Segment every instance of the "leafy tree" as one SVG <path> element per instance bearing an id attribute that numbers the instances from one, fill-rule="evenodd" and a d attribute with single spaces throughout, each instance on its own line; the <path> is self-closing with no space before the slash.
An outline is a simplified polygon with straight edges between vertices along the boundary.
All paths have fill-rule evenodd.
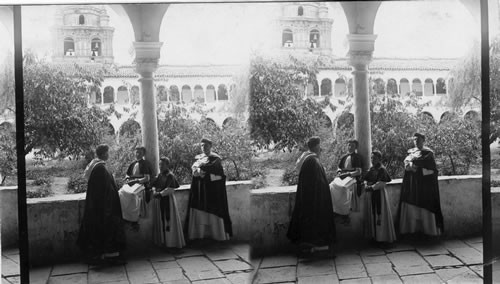
<path id="1" fill-rule="evenodd" d="M 84 70 L 75 64 L 73 72 L 64 72 L 37 58 L 28 51 L 25 56 L 23 65 L 24 71 L 25 127 L 25 155 L 36 148 L 40 149 L 36 153 L 45 157 L 50 157 L 57 153 L 63 156 L 70 156 L 77 157 L 87 152 L 101 141 L 108 124 L 108 120 L 105 113 L 96 106 L 88 107 L 87 102 L 91 89 L 101 85 L 103 72 L 97 74 Z"/>
<path id="2" fill-rule="evenodd" d="M 0 70 L 0 113 L 3 113 L 6 109 L 15 112 L 15 89 L 14 82 L 15 84 L 14 75 L 14 61 L 12 53 L 8 52 L 6 56 L 2 65 L 4 70 Z"/>
<path id="3" fill-rule="evenodd" d="M 304 63 L 292 57 L 285 63 L 256 56 L 251 62 L 249 120 L 251 137 L 258 146 L 265 146 L 274 143 L 276 149 L 292 148 L 301 143 L 318 130 L 320 121 L 322 117 L 322 108 L 315 100 L 305 99 L 303 91 L 308 84 L 315 81 L 317 70 L 314 64 Z"/>
<path id="4" fill-rule="evenodd" d="M 0 133 L 0 185 L 4 185 L 5 179 L 9 176 L 14 176 L 17 172 L 17 167 L 16 144 L 16 137 L 15 132 L 7 130 L 2 130 Z"/>

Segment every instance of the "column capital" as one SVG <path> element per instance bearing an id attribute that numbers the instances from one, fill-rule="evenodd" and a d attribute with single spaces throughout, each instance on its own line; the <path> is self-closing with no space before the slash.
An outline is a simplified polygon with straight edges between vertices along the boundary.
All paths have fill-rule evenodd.
<path id="1" fill-rule="evenodd" d="M 156 71 L 159 61 L 161 48 L 163 44 L 162 42 L 133 42 L 134 47 L 136 56 L 135 55 L 136 71 L 142 75 Z"/>
<path id="2" fill-rule="evenodd" d="M 375 40 L 377 36 L 373 34 L 348 34 L 347 36 L 349 43 L 349 59 L 348 63 L 353 66 L 357 69 L 359 67 L 363 67 L 367 65 L 372 61 L 372 57 L 373 53 Z M 360 69 L 365 69 L 364 67 Z"/>
<path id="3" fill-rule="evenodd" d="M 367 66 L 372 60 L 373 51 L 349 51 L 349 56 L 348 61 L 349 65 L 356 67 L 359 66 Z M 367 69 L 365 68 L 367 67 L 363 68 L 361 69 Z"/>

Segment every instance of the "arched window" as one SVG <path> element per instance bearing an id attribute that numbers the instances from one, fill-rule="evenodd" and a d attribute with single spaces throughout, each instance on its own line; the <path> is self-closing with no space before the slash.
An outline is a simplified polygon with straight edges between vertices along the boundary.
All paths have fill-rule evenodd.
<path id="1" fill-rule="evenodd" d="M 218 87 L 217 94 L 218 100 L 228 100 L 228 95 L 227 88 L 224 84 L 220 84 Z"/>
<path id="2" fill-rule="evenodd" d="M 347 95 L 347 89 L 346 84 L 344 79 L 340 78 L 339 78 L 335 80 L 334 90 L 335 94 L 336 97 L 343 96 Z"/>
<path id="3" fill-rule="evenodd" d="M 194 94 L 193 94 L 195 102 L 202 103 L 206 102 L 205 101 L 204 93 L 203 88 L 202 86 L 198 85 L 197 84 L 194 88 Z"/>
<path id="4" fill-rule="evenodd" d="M 64 55 L 67 56 L 75 56 L 74 48 L 74 40 L 71 38 L 68 37 L 64 39 Z"/>
<path id="5" fill-rule="evenodd" d="M 293 32 L 289 29 L 284 29 L 282 35 L 282 46 L 285 47 L 293 47 Z"/>
<path id="6" fill-rule="evenodd" d="M 101 50 L 101 40 L 97 38 L 93 38 L 91 42 L 91 55 L 94 56 L 100 56 L 102 55 Z"/>
<path id="7" fill-rule="evenodd" d="M 326 78 L 321 81 L 321 93 L 320 91 L 321 96 L 327 96 L 332 94 L 332 83 L 330 79 Z"/>
<path id="8" fill-rule="evenodd" d="M 382 78 L 378 78 L 374 81 L 373 90 L 376 95 L 381 95 L 385 94 L 385 83 Z"/>
<path id="9" fill-rule="evenodd" d="M 298 16 L 303 16 L 304 10 L 302 6 L 299 6 L 298 9 Z"/>
<path id="10" fill-rule="evenodd" d="M 131 97 L 132 104 L 140 104 L 140 90 L 138 86 L 132 86 L 131 91 L 130 97 Z"/>
<path id="11" fill-rule="evenodd" d="M 392 78 L 388 80 L 387 87 L 387 94 L 391 95 L 399 93 L 398 92 L 397 83 L 395 79 Z"/>
<path id="12" fill-rule="evenodd" d="M 320 46 L 320 34 L 318 30 L 311 30 L 310 33 L 310 48 L 319 48 Z"/>
<path id="13" fill-rule="evenodd" d="M 171 85 L 169 89 L 169 101 L 172 102 L 180 102 L 180 95 L 178 87 L 175 85 Z"/>
<path id="14" fill-rule="evenodd" d="M 167 102 L 168 100 L 168 93 L 165 87 L 166 86 L 160 85 L 157 89 L 157 97 L 160 103 L 161 102 Z"/>
<path id="15" fill-rule="evenodd" d="M 429 96 L 434 94 L 434 84 L 432 79 L 428 78 L 424 81 L 424 90 L 423 88 L 424 95 L 425 95 Z"/>
<path id="16" fill-rule="evenodd" d="M 185 103 L 191 103 L 193 99 L 192 91 L 190 86 L 186 85 L 185 84 L 182 88 L 181 93 L 182 97 L 182 101 Z"/>
<path id="17" fill-rule="evenodd" d="M 114 101 L 114 88 L 110 86 L 108 86 L 104 88 L 103 101 L 103 103 L 113 103 Z"/>
<path id="18" fill-rule="evenodd" d="M 403 95 L 409 95 L 410 91 L 410 87 L 409 80 L 405 78 L 402 78 L 400 81 L 400 94 Z"/>
<path id="19" fill-rule="evenodd" d="M 412 84 L 412 92 L 414 93 L 418 96 L 422 96 L 423 94 L 423 92 L 422 83 L 420 79 L 416 78 L 417 79 L 413 79 Z"/>
<path id="20" fill-rule="evenodd" d="M 120 86 L 117 90 L 117 104 L 128 104 L 129 102 L 129 97 L 128 88 L 125 86 Z"/>
<path id="21" fill-rule="evenodd" d="M 438 78 L 436 84 L 436 94 L 440 95 L 441 94 L 446 94 L 446 84 L 444 79 L 442 78 Z"/>
<path id="22" fill-rule="evenodd" d="M 206 89 L 206 98 L 207 98 L 206 102 L 214 102 L 216 97 L 216 93 L 215 88 L 213 85 L 208 85 Z"/>
<path id="23" fill-rule="evenodd" d="M 85 23 L 85 19 L 84 15 L 80 15 L 79 18 L 79 25 L 84 25 Z"/>

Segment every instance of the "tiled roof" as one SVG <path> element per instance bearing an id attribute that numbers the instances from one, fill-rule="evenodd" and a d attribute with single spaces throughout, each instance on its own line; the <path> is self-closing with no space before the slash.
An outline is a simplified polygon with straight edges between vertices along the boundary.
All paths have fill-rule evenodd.
<path id="1" fill-rule="evenodd" d="M 428 58 L 412 59 L 384 58 L 374 58 L 368 67 L 373 71 L 388 71 L 392 70 L 411 71 L 448 71 L 458 62 L 457 59 Z M 241 66 L 237 65 L 160 65 L 155 73 L 155 78 L 172 78 L 195 77 L 230 77 L 238 72 Z M 138 76 L 133 65 L 125 66 L 107 66 L 97 63 L 78 63 L 77 65 L 87 71 L 98 72 L 101 70 L 106 78 L 134 78 Z M 336 70 L 351 70 L 346 58 L 340 58 L 334 59 L 330 57 L 322 57 L 319 61 L 319 70 L 326 70 L 331 69 Z M 73 73 L 76 67 L 74 63 L 52 63 L 53 66 L 67 73 Z"/>

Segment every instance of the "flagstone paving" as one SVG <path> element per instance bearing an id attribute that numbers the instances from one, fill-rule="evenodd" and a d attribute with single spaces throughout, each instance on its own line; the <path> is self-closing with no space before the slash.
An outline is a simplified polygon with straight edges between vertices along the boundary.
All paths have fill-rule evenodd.
<path id="1" fill-rule="evenodd" d="M 259 258 L 250 260 L 248 244 L 238 243 L 211 243 L 187 248 L 175 253 L 158 250 L 152 251 L 143 256 L 127 257 L 127 264 L 99 269 L 79 262 L 39 267 L 30 270 L 30 283 L 82 283 L 112 283 L 116 284 L 155 283 L 241 284 L 252 283 L 293 283 L 306 284 L 339 283 L 343 284 L 354 283 L 482 283 L 483 272 L 482 259 L 482 237 L 427 242 L 403 240 L 390 247 L 382 249 L 363 243 L 357 248 L 336 248 L 336 258 L 299 258 L 291 253 Z M 19 254 L 17 249 L 2 250 L 2 284 L 20 283 L 19 270 Z M 493 277 L 500 282 L 500 264 L 495 263 Z"/>
<path id="2" fill-rule="evenodd" d="M 253 273 L 254 283 L 297 283 L 301 284 L 310 283 L 318 284 L 325 283 L 339 283 L 343 284 L 352 283 L 483 283 L 482 252 L 482 237 L 472 237 L 463 239 L 426 241 L 420 240 L 403 240 L 392 246 L 382 249 L 363 243 L 357 248 L 336 247 L 335 258 L 325 259 L 325 257 L 298 258 L 292 254 L 283 254 L 272 256 L 262 257 L 252 261 L 256 269 Z"/>
<path id="3" fill-rule="evenodd" d="M 164 283 L 187 284 L 191 283 L 202 284 L 242 284 L 251 283 L 251 276 L 252 268 L 249 255 L 249 244 L 231 242 L 225 243 L 214 242 L 187 248 L 176 253 L 159 250 L 155 250 L 143 255 L 145 256 L 127 257 L 127 264 L 112 267 L 100 268 L 77 262 L 34 268 L 30 270 L 30 283 L 42 283 L 57 284 L 70 283 L 85 284 L 89 283 L 124 284 Z M 19 252 L 16 248 L 2 251 L 2 284 L 9 284 L 20 283 L 19 266 Z"/>

